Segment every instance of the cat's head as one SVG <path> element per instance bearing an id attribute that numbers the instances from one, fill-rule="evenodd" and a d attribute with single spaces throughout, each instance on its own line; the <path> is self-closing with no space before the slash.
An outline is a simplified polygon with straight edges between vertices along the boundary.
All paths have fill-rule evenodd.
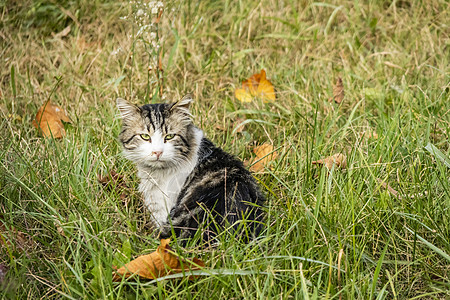
<path id="1" fill-rule="evenodd" d="M 193 100 L 191 95 L 188 94 L 179 101 L 175 103 L 147 104 L 139 107 L 121 98 L 117 98 L 117 104 L 122 120 L 122 129 L 118 139 L 122 142 L 125 157 L 134 162 L 139 166 L 154 168 L 168 168 L 175 167 L 191 160 L 198 148 L 199 141 L 198 136 L 198 129 L 193 125 L 189 109 Z"/>

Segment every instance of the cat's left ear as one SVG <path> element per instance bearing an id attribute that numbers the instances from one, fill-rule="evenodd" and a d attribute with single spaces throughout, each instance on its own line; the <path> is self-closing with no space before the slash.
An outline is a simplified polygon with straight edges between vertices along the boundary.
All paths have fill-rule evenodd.
<path id="1" fill-rule="evenodd" d="M 192 94 L 186 94 L 182 99 L 177 102 L 173 104 L 170 110 L 179 109 L 185 110 L 188 112 L 189 112 L 191 104 L 194 102 Z"/>

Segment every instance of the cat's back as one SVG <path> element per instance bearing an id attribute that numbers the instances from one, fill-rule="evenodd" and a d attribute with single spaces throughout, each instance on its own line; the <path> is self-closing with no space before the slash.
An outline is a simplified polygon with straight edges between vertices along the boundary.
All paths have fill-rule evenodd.
<path id="1" fill-rule="evenodd" d="M 205 218 L 209 213 L 219 225 L 223 225 L 228 224 L 237 227 L 244 216 L 250 220 L 258 222 L 261 221 L 262 215 L 261 207 L 264 201 L 264 197 L 251 173 L 245 168 L 241 160 L 217 147 L 212 142 L 203 137 L 198 153 L 198 161 L 191 175 L 186 182 L 179 196 L 178 203 L 172 213 L 172 220 L 180 220 L 184 219 L 188 222 L 199 221 L 199 218 Z M 254 232 L 259 231 L 254 224 L 250 224 Z M 195 226 L 195 224 L 183 224 L 183 227 Z M 188 214 L 191 218 L 187 218 Z"/>

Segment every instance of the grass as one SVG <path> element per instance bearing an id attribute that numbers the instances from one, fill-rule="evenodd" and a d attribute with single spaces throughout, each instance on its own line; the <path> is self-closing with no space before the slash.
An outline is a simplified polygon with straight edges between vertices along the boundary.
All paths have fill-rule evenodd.
<path id="1" fill-rule="evenodd" d="M 148 67 L 156 57 L 149 40 L 136 37 L 139 28 L 126 16 L 137 12 L 130 3 L 79 0 L 62 5 L 55 2 L 10 0 L 1 4 L 1 66 L 0 103 L 2 118 L 0 122 L 0 218 L 2 243 L 0 265 L 8 270 L 0 291 L 3 298 L 156 298 L 209 299 L 213 298 L 388 299 L 445 299 L 450 297 L 450 171 L 448 166 L 450 121 L 449 70 L 449 4 L 445 1 L 270 1 L 176 1 L 167 4 L 158 27 L 162 56 L 164 100 L 179 99 L 185 92 L 193 92 L 196 100 L 193 110 L 195 121 L 215 143 L 243 159 L 250 159 L 254 144 L 273 143 L 280 155 L 263 174 L 255 174 L 267 195 L 267 229 L 260 239 L 244 245 L 225 234 L 217 248 L 199 248 L 193 243 L 175 249 L 187 257 L 198 255 L 207 263 L 206 274 L 194 281 L 182 279 L 153 282 L 112 283 L 112 267 L 154 250 L 159 244 L 148 228 L 149 213 L 142 208 L 134 167 L 122 158 L 117 138 L 120 126 L 114 101 L 119 95 L 137 103 L 162 101 L 158 93 L 160 81 Z M 31 124 L 37 110 L 48 99 L 66 109 L 73 123 L 66 125 L 67 136 L 60 140 L 42 138 Z M 276 103 L 240 103 L 234 96 L 234 89 L 247 78 L 264 68 L 277 91 Z M 97 181 L 98 175 L 113 169 L 123 176 L 132 190 L 124 203 L 117 191 L 104 189 Z M 347 154 L 348 168 L 328 171 L 310 163 L 338 152 Z M 345 98 L 340 105 L 328 102 L 338 75 L 344 80 Z M 239 118 L 248 120 L 243 132 L 233 133 Z M 72 30 L 65 36 L 56 35 L 69 25 Z M 382 184 L 386 183 L 398 193 L 390 193 Z M 367 138 L 368 132 L 377 132 L 378 138 Z"/>

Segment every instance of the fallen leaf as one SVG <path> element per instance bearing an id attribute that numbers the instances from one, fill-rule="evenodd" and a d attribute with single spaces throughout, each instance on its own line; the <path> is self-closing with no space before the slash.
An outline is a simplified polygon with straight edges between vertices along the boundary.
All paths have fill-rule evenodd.
<path id="1" fill-rule="evenodd" d="M 338 104 L 339 104 L 343 101 L 345 93 L 344 90 L 343 82 L 341 78 L 342 77 L 338 77 L 334 86 L 333 87 L 333 98 L 332 96 L 329 100 L 329 102 L 332 102 L 333 100 Z"/>
<path id="2" fill-rule="evenodd" d="M 48 100 L 38 111 L 35 118 L 32 122 L 35 128 L 40 129 L 45 137 L 62 138 L 65 134 L 64 127 L 62 121 L 67 122 L 71 122 L 69 118 L 66 114 L 63 109 L 56 105 L 54 105 Z"/>
<path id="3" fill-rule="evenodd" d="M 143 255 L 130 262 L 124 266 L 116 270 L 113 277 L 113 281 L 120 281 L 123 277 L 127 278 L 133 275 L 137 275 L 141 278 L 148 279 L 154 279 L 171 274 L 180 273 L 189 270 L 198 270 L 199 266 L 204 267 L 205 265 L 203 261 L 195 258 L 191 261 L 184 260 L 177 256 L 169 245 L 170 239 L 162 239 L 157 249 L 152 253 L 147 255 Z"/>
<path id="4" fill-rule="evenodd" d="M 323 165 L 325 165 L 329 170 L 334 166 L 332 165 L 336 165 L 336 167 L 345 168 L 346 168 L 347 164 L 346 157 L 345 155 L 341 153 L 338 153 L 320 160 L 314 161 L 313 160 L 312 164 Z"/>
<path id="5" fill-rule="evenodd" d="M 250 168 L 250 171 L 254 172 L 258 172 L 263 171 L 266 165 L 267 165 L 278 157 L 278 153 L 277 152 L 273 150 L 273 146 L 269 144 L 265 143 L 261 145 L 254 148 L 253 151 L 256 155 L 256 157 L 253 161 L 253 163 Z"/>
<path id="6" fill-rule="evenodd" d="M 126 205 L 129 201 L 126 201 L 130 189 L 125 180 L 123 175 L 118 174 L 115 170 L 110 170 L 110 171 L 106 176 L 102 176 L 98 173 L 98 182 L 108 190 L 111 191 L 115 189 L 120 196 L 120 198 Z"/>
<path id="7" fill-rule="evenodd" d="M 242 83 L 242 88 L 235 89 L 235 94 L 236 98 L 242 102 L 250 102 L 256 97 L 262 98 L 264 102 L 275 101 L 276 97 L 274 88 L 271 82 L 266 79 L 266 74 L 265 70 L 261 70 L 261 72 L 253 75 L 248 79 Z"/>

